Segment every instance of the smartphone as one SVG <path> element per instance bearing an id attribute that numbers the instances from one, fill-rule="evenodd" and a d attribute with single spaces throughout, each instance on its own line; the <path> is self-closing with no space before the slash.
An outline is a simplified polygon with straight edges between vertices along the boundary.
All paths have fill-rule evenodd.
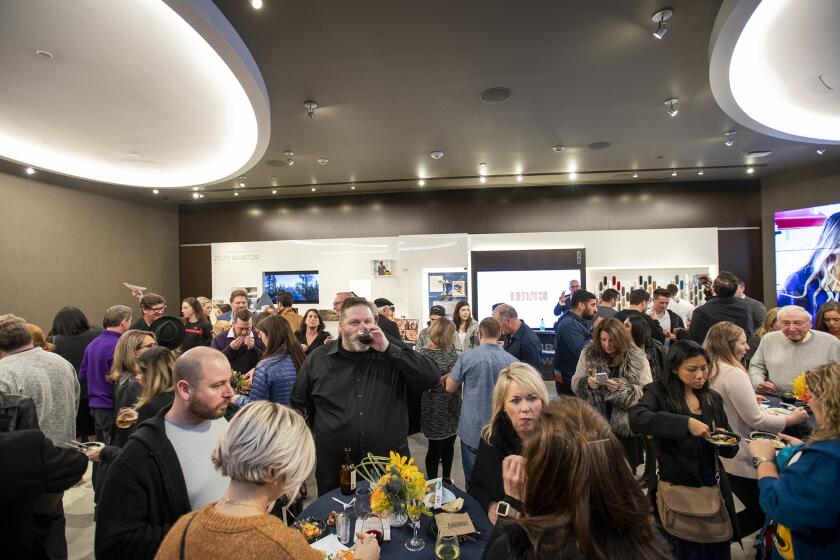
<path id="1" fill-rule="evenodd" d="M 595 375 L 597 382 L 601 385 L 603 385 L 608 381 L 609 377 L 609 373 L 605 373 L 601 372 L 603 373 L 596 373 Z"/>

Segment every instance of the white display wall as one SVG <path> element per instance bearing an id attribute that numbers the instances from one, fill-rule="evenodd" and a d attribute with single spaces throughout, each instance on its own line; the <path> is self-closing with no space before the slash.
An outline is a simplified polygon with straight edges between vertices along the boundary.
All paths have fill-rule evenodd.
<path id="1" fill-rule="evenodd" d="M 272 241 L 212 244 L 213 298 L 227 301 L 231 288 L 245 286 L 261 287 L 263 271 L 319 270 L 320 303 L 299 305 L 300 314 L 310 307 L 330 309 L 335 292 L 350 290 L 372 298 L 386 297 L 395 303 L 398 316 L 425 320 L 428 311 L 423 303 L 425 295 L 423 269 L 440 268 L 468 268 L 470 251 L 586 248 L 587 286 L 596 292 L 600 278 L 615 273 L 630 278 L 648 271 L 660 270 L 670 275 L 679 270 L 698 269 L 717 274 L 718 252 L 716 228 L 693 228 L 689 229 L 628 230 L 468 235 L 464 234 L 428 235 L 318 240 Z M 394 260 L 393 277 L 373 278 L 371 260 Z M 467 285 L 468 294 L 472 294 L 473 286 Z M 558 286 L 558 295 L 566 287 Z"/>

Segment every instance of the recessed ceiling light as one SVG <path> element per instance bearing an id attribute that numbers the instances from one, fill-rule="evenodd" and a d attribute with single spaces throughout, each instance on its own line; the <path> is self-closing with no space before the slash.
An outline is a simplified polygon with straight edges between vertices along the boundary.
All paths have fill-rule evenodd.
<path id="1" fill-rule="evenodd" d="M 314 186 L 312 187 L 311 188 L 311 192 L 316 192 L 317 188 Z"/>
<path id="2" fill-rule="evenodd" d="M 635 172 L 632 175 L 633 178 L 638 178 L 639 176 L 638 172 L 633 171 Z"/>
<path id="3" fill-rule="evenodd" d="M 676 170 L 673 170 L 671 174 L 671 176 L 676 177 L 678 174 Z"/>
<path id="4" fill-rule="evenodd" d="M 664 105 L 666 105 L 667 109 L 667 114 L 672 118 L 676 117 L 680 111 L 676 108 L 676 104 L 679 102 L 679 98 L 669 98 L 664 101 Z"/>
<path id="5" fill-rule="evenodd" d="M 436 160 L 440 159 L 445 156 L 443 151 L 436 150 L 431 152 L 430 155 L 431 158 Z"/>
<path id="6" fill-rule="evenodd" d="M 319 158 L 318 157 L 317 162 L 322 165 L 325 165 L 330 161 L 326 158 Z"/>
<path id="7" fill-rule="evenodd" d="M 28 175 L 33 175 L 37 172 L 36 171 L 33 167 L 29 166 L 28 165 L 25 169 L 25 173 Z"/>
<path id="8" fill-rule="evenodd" d="M 261 9 L 263 6 L 263 0 L 250 0 L 250 2 L 253 8 L 257 10 Z"/>
<path id="9" fill-rule="evenodd" d="M 748 156 L 754 158 L 761 158 L 766 157 L 772 155 L 772 151 L 752 151 L 747 153 Z"/>
<path id="10" fill-rule="evenodd" d="M 244 188 L 246 185 L 247 177 L 245 176 L 240 176 L 238 182 L 238 186 L 242 188 Z"/>
<path id="11" fill-rule="evenodd" d="M 551 149 L 556 152 L 558 153 L 563 152 L 566 150 L 566 147 L 562 145 L 556 145 Z"/>
<path id="12" fill-rule="evenodd" d="M 513 93 L 511 89 L 503 87 L 492 87 L 481 92 L 480 97 L 481 100 L 487 103 L 500 103 L 509 99 Z"/>
<path id="13" fill-rule="evenodd" d="M 424 187 L 426 183 L 424 179 L 422 179 L 422 178 L 418 180 L 418 185 L 422 187 L 423 185 Z"/>
<path id="14" fill-rule="evenodd" d="M 703 170 L 699 170 L 697 173 L 698 176 L 702 176 L 704 175 L 704 171 Z"/>
<path id="15" fill-rule="evenodd" d="M 746 173 L 748 174 L 752 174 L 754 173 L 754 169 L 753 167 L 749 167 L 746 169 Z"/>
<path id="16" fill-rule="evenodd" d="M 232 194 L 236 197 L 240 196 L 239 195 L 239 192 L 235 192 Z"/>
<path id="17" fill-rule="evenodd" d="M 824 146 L 820 146 L 816 151 L 817 154 L 819 155 L 823 155 L 827 150 L 828 149 Z"/>
<path id="18" fill-rule="evenodd" d="M 653 22 L 658 24 L 657 30 L 653 32 L 653 36 L 657 39 L 660 40 L 664 38 L 668 31 L 666 23 L 673 15 L 673 10 L 666 8 L 656 12 L 651 18 Z"/>
<path id="19" fill-rule="evenodd" d="M 483 175 L 479 177 L 480 182 L 482 183 L 486 183 L 487 180 L 485 176 L 484 177 Z"/>
<path id="20" fill-rule="evenodd" d="M 735 141 L 736 131 L 729 131 L 724 134 L 724 139 L 726 147 L 727 146 L 731 146 L 733 145 Z"/>
<path id="21" fill-rule="evenodd" d="M 191 189 L 194 191 L 198 191 L 199 189 L 200 188 L 196 186 Z"/>
<path id="22" fill-rule="evenodd" d="M 487 164 L 482 162 L 482 163 L 479 164 L 479 174 L 482 175 L 486 175 L 487 171 Z"/>
<path id="23" fill-rule="evenodd" d="M 277 190 L 275 189 L 273 189 L 272 192 L 272 194 L 277 194 Z"/>
<path id="24" fill-rule="evenodd" d="M 159 194 L 159 189 L 153 189 L 152 193 L 156 195 Z"/>
<path id="25" fill-rule="evenodd" d="M 284 154 L 286 156 L 287 160 L 287 164 L 290 166 L 294 165 L 295 161 L 295 155 L 293 151 L 285 151 Z"/>
<path id="26" fill-rule="evenodd" d="M 199 194 L 198 192 L 194 192 L 193 191 L 192 196 L 194 199 L 198 199 L 199 198 Z"/>
<path id="27" fill-rule="evenodd" d="M 35 54 L 39 56 L 40 57 L 47 59 L 53 59 L 54 55 L 50 52 L 45 50 L 35 50 Z"/>
<path id="28" fill-rule="evenodd" d="M 575 173 L 574 171 L 569 173 L 569 178 L 572 180 L 576 180 L 578 175 L 576 171 Z"/>
<path id="29" fill-rule="evenodd" d="M 199 193 L 199 198 L 203 199 L 204 197 L 205 199 L 205 195 L 203 193 Z"/>
<path id="30" fill-rule="evenodd" d="M 356 190 L 356 186 L 357 185 L 353 184 L 351 186 L 350 184 L 350 189 L 354 191 Z"/>
<path id="31" fill-rule="evenodd" d="M 316 115 L 315 111 L 318 107 L 317 102 L 309 100 L 304 102 L 304 106 L 310 119 L 314 119 Z"/>
<path id="32" fill-rule="evenodd" d="M 520 174 L 516 176 L 516 181 L 518 182 L 522 182 L 523 180 L 523 176 L 524 175 Z"/>

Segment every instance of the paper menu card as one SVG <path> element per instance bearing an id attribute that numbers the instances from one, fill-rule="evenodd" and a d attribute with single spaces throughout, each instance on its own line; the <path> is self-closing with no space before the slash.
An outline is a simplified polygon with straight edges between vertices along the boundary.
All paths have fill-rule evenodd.
<path id="1" fill-rule="evenodd" d="M 449 513 L 440 513 L 435 515 L 435 520 L 440 536 L 457 536 L 475 533 L 476 530 L 468 514 L 464 513 L 451 514 Z"/>

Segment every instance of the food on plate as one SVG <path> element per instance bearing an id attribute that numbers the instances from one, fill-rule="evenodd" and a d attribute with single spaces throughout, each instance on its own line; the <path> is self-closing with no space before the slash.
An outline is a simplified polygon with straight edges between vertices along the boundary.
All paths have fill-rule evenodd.
<path id="1" fill-rule="evenodd" d="M 326 524 L 322 520 L 315 517 L 307 517 L 297 520 L 293 525 L 293 527 L 300 531 L 303 536 L 310 542 L 312 542 L 326 532 Z"/>
<path id="2" fill-rule="evenodd" d="M 782 440 L 776 435 L 771 433 L 763 432 L 751 432 L 749 435 L 751 440 L 755 440 L 764 439 L 769 440 L 773 442 L 774 448 L 778 450 L 786 447 L 786 443 Z"/>
<path id="3" fill-rule="evenodd" d="M 740 436 L 731 432 L 723 431 L 717 431 L 712 433 L 708 439 L 712 444 L 720 446 L 732 446 L 738 444 L 740 440 Z"/>
<path id="4" fill-rule="evenodd" d="M 770 408 L 765 411 L 769 414 L 780 416 L 785 416 L 789 415 L 791 411 L 789 409 L 785 408 Z"/>
<path id="5" fill-rule="evenodd" d="M 450 513 L 456 513 L 462 509 L 464 504 L 464 498 L 458 498 L 442 505 L 441 507 L 445 512 Z"/>
<path id="6" fill-rule="evenodd" d="M 336 524 L 336 520 L 337 512 L 333 511 L 331 511 L 328 516 L 327 522 L 327 526 L 333 526 Z"/>

